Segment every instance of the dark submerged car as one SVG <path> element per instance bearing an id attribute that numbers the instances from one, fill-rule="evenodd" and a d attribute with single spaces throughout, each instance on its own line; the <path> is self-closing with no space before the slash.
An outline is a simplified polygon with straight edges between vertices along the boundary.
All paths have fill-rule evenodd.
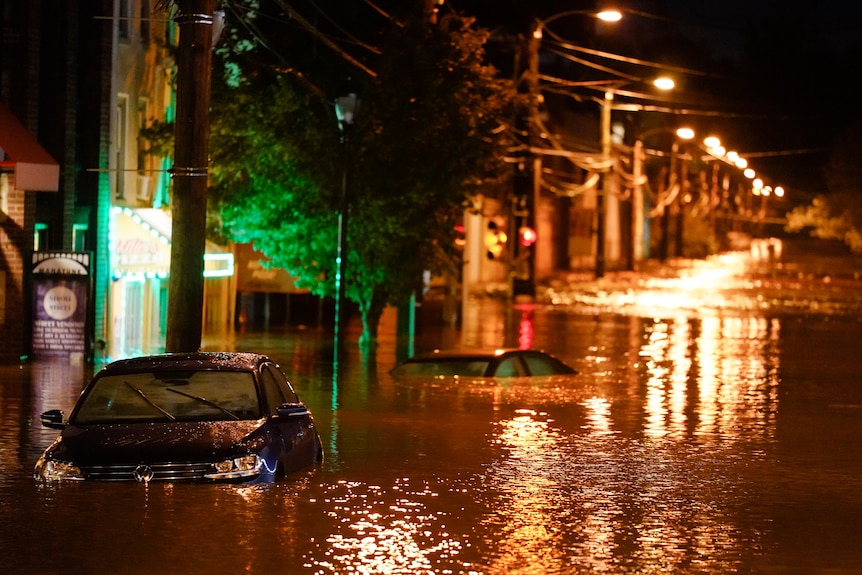
<path id="1" fill-rule="evenodd" d="M 558 359 L 544 352 L 536 350 L 507 349 L 459 351 L 450 350 L 434 352 L 415 356 L 406 360 L 390 371 L 393 376 L 431 376 L 488 377 L 514 377 L 577 374 L 576 370 Z"/>
<path id="2" fill-rule="evenodd" d="M 35 478 L 45 480 L 177 481 L 268 483 L 288 473 L 312 467 L 323 458 L 322 446 L 311 415 L 279 367 L 266 356 L 253 353 L 198 352 L 141 357 L 113 362 L 97 373 L 83 391 L 66 421 L 61 410 L 46 411 L 40 420 L 44 426 L 63 430 L 35 465 Z"/>

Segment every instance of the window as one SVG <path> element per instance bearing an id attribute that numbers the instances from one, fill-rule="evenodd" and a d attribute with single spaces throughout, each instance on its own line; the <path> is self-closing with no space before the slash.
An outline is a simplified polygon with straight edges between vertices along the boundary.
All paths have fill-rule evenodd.
<path id="1" fill-rule="evenodd" d="M 253 420 L 259 417 L 259 405 L 252 375 L 247 372 L 213 371 L 160 372 L 104 376 L 99 378 L 87 394 L 74 416 L 76 424 L 128 422 L 162 422 L 174 420 L 181 421 L 225 421 L 237 419 Z"/>
<path id="2" fill-rule="evenodd" d="M 131 0 L 119 0 L 118 29 L 120 39 L 128 39 L 130 35 L 130 4 Z"/>
<path id="3" fill-rule="evenodd" d="M 88 228 L 87 224 L 74 223 L 72 227 L 72 240 L 73 250 L 77 252 L 83 252 L 86 248 L 86 239 Z"/>
<path id="4" fill-rule="evenodd" d="M 509 357 L 503 359 L 498 366 L 495 375 L 498 377 L 515 377 L 523 374 L 521 370 L 520 361 L 518 357 Z"/>
<path id="5" fill-rule="evenodd" d="M 151 11 L 150 0 L 141 0 L 140 7 L 141 7 L 140 20 L 140 30 L 141 40 L 143 44 L 149 44 L 151 40 L 151 28 L 150 23 Z"/>
<path id="6" fill-rule="evenodd" d="M 281 372 L 272 364 L 264 365 L 261 371 L 261 377 L 265 394 L 269 408 L 269 412 L 274 415 L 277 411 L 277 408 L 286 403 L 300 403 L 299 399 L 292 387 L 286 380 Z"/>
<path id="7" fill-rule="evenodd" d="M 535 376 L 552 375 L 558 372 L 557 366 L 549 359 L 539 355 L 527 354 L 524 358 L 528 366 L 529 371 L 531 375 Z"/>
<path id="8" fill-rule="evenodd" d="M 125 177 L 126 163 L 125 159 L 127 146 L 126 144 L 127 132 L 128 104 L 128 95 L 119 93 L 115 110 L 114 143 L 115 162 L 114 195 L 116 199 L 125 199 Z"/>
<path id="9" fill-rule="evenodd" d="M 36 223 L 34 226 L 34 251 L 38 251 L 47 249 L 48 243 L 48 225 L 44 223 Z"/>
<path id="10" fill-rule="evenodd" d="M 137 191 L 136 195 L 138 200 L 144 202 L 149 202 L 152 196 L 151 181 L 149 170 L 151 166 L 151 162 L 146 151 L 147 143 L 140 136 L 141 130 L 145 129 L 149 110 L 149 100 L 144 97 L 138 98 L 137 117 L 138 135 L 137 148 Z"/>

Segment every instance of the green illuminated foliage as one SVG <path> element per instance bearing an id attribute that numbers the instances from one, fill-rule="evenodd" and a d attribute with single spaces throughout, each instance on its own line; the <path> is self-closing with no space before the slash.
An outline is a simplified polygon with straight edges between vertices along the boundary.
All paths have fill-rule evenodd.
<path id="1" fill-rule="evenodd" d="M 418 286 L 423 271 L 455 271 L 454 226 L 468 197 L 479 191 L 492 196 L 504 172 L 505 126 L 519 100 L 512 83 L 499 79 L 496 70 L 483 63 L 486 33 L 474 28 L 472 20 L 447 15 L 436 27 L 417 19 L 384 31 L 376 75 L 353 78 L 361 103 L 344 147 L 332 104 L 338 92 L 323 98 L 294 78 L 249 71 L 247 59 L 244 80 L 215 88 L 211 140 L 213 160 L 213 192 L 220 205 L 223 234 L 235 240 L 251 242 L 278 266 L 287 269 L 316 295 L 333 296 L 338 223 L 344 167 L 348 169 L 347 200 L 349 212 L 346 295 L 360 307 L 364 329 L 361 343 L 373 343 L 384 306 L 401 304 Z"/>

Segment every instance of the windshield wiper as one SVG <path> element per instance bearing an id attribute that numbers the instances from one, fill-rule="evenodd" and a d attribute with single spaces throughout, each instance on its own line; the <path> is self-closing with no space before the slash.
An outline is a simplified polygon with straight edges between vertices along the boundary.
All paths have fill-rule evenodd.
<path id="1" fill-rule="evenodd" d="M 233 412 L 223 407 L 212 401 L 202 397 L 192 395 L 173 388 L 164 388 L 167 390 L 200 402 L 219 410 L 230 417 L 235 420 L 240 420 L 239 416 Z"/>
<path id="2" fill-rule="evenodd" d="M 135 387 L 127 381 L 123 382 L 134 391 L 151 406 L 156 409 L 160 412 L 171 421 L 175 421 L 176 417 L 158 405 L 148 398 L 146 394 L 141 390 Z"/>

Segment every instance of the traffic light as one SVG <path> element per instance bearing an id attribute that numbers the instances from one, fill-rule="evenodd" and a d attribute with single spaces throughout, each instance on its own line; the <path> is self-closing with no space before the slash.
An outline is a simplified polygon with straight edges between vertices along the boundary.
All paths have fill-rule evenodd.
<path id="1" fill-rule="evenodd" d="M 454 226 L 455 235 L 454 242 L 457 249 L 463 251 L 466 245 L 466 228 L 463 223 L 459 223 Z"/>
<path id="2" fill-rule="evenodd" d="M 537 234 L 534 228 L 527 226 L 521 226 L 519 229 L 519 241 L 522 246 L 529 248 L 535 243 L 537 238 Z"/>
<path id="3" fill-rule="evenodd" d="M 507 240 L 507 235 L 494 220 L 490 220 L 487 226 L 487 230 L 484 238 L 484 242 L 487 249 L 487 257 L 491 260 L 500 259 L 504 253 L 505 244 Z"/>

